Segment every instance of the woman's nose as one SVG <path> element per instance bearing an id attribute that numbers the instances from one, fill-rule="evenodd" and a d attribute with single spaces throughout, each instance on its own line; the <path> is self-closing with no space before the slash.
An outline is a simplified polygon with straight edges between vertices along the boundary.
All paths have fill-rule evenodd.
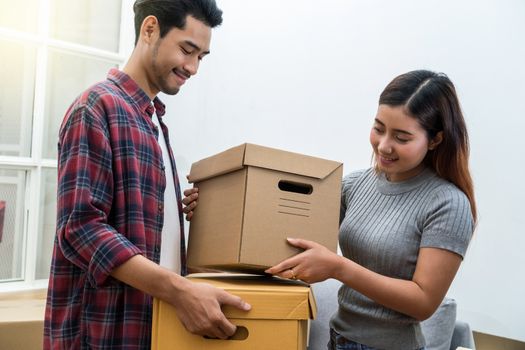
<path id="1" fill-rule="evenodd" d="M 392 153 L 392 147 L 390 141 L 386 138 L 384 138 L 379 142 L 378 147 L 378 151 L 383 154 L 388 154 Z"/>

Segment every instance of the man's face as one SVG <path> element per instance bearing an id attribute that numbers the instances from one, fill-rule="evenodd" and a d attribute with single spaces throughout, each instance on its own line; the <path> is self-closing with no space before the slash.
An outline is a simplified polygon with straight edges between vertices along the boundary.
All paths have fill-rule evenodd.
<path id="1" fill-rule="evenodd" d="M 159 38 L 153 47 L 151 55 L 151 65 L 149 68 L 149 79 L 150 83 L 154 89 L 170 95 L 176 94 L 188 78 L 197 73 L 200 61 L 209 51 L 211 36 L 211 28 L 189 15 L 186 19 L 186 25 L 184 29 L 173 28 L 163 38 Z"/>

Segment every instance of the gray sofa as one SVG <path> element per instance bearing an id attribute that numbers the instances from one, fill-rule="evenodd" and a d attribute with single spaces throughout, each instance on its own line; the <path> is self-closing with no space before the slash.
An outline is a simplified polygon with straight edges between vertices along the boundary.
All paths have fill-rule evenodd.
<path id="1" fill-rule="evenodd" d="M 426 350 L 456 350 L 459 346 L 475 350 L 475 348 L 472 332 L 468 324 L 464 322 L 456 320 L 456 303 L 454 299 L 446 298 L 445 299 L 434 315 L 422 323 L 422 329 L 427 342 Z M 341 284 L 339 281 L 331 279 L 323 282 L 312 285 L 317 305 L 317 318 L 311 322 L 308 350 L 326 350 L 329 337 L 329 322 L 330 318 L 337 309 L 337 292 Z"/>

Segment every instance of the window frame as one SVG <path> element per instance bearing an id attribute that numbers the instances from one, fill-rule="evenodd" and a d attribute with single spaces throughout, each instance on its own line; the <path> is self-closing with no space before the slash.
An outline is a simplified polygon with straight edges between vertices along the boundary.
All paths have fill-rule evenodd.
<path id="1" fill-rule="evenodd" d="M 43 143 L 45 135 L 44 119 L 46 98 L 46 86 L 49 50 L 52 49 L 89 58 L 106 60 L 115 63 L 121 69 L 134 48 L 133 11 L 134 0 L 122 0 L 121 7 L 119 42 L 119 49 L 117 53 L 74 43 L 50 38 L 49 33 L 50 4 L 49 0 L 38 0 L 37 29 L 35 33 L 28 33 L 3 27 L 0 27 L 0 39 L 17 43 L 34 45 L 36 51 L 33 111 L 32 116 L 33 123 L 31 137 L 30 156 L 10 156 L 0 155 L 0 168 L 10 170 L 26 171 L 26 179 L 23 206 L 23 226 L 20 231 L 21 235 L 18 239 L 23 246 L 21 255 L 22 274 L 21 279 L 0 281 L 0 292 L 8 292 L 47 288 L 49 279 L 36 279 L 39 234 L 43 210 L 41 206 L 44 171 L 57 169 L 57 160 L 43 157 Z"/>

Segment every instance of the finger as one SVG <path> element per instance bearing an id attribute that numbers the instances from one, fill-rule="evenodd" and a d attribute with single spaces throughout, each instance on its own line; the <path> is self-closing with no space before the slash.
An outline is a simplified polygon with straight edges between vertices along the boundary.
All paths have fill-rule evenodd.
<path id="1" fill-rule="evenodd" d="M 224 339 L 228 338 L 231 331 L 231 327 L 227 324 L 228 322 L 220 307 L 220 304 L 217 302 L 209 309 L 206 318 L 202 320 L 202 322 L 197 323 L 196 326 L 201 328 L 196 332 L 191 332 L 193 333 L 202 335 L 206 337 L 213 338 Z"/>
<path id="2" fill-rule="evenodd" d="M 251 309 L 251 305 L 246 302 L 241 298 L 237 296 L 230 294 L 226 292 L 224 292 L 219 295 L 218 300 L 221 305 L 230 305 L 244 311 L 248 311 Z"/>
<path id="3" fill-rule="evenodd" d="M 227 339 L 228 337 L 224 331 L 217 326 L 213 326 L 212 328 L 205 330 L 199 333 L 207 338 L 216 339 Z"/>
<path id="4" fill-rule="evenodd" d="M 186 214 L 186 219 L 187 221 L 191 221 L 191 219 L 193 215 L 193 211 L 191 211 Z"/>
<path id="5" fill-rule="evenodd" d="M 231 336 L 235 334 L 237 326 L 233 324 L 225 317 L 223 317 L 220 324 L 218 328 L 223 337 L 222 339 L 226 339 Z"/>
<path id="6" fill-rule="evenodd" d="M 228 333 L 223 330 L 221 325 L 222 321 L 221 322 L 221 323 L 214 325 L 209 329 L 203 332 L 205 335 L 207 337 L 215 339 L 226 339 L 229 337 Z"/>
<path id="7" fill-rule="evenodd" d="M 194 209 L 197 205 L 197 201 L 195 201 L 188 203 L 184 203 L 184 201 L 182 201 L 183 206 L 182 210 L 185 210 L 186 213 Z"/>
<path id="8" fill-rule="evenodd" d="M 317 243 L 312 241 L 302 239 L 294 238 L 287 238 L 287 241 L 293 246 L 305 249 L 311 249 L 317 246 Z"/>
<path id="9" fill-rule="evenodd" d="M 188 213 L 192 211 L 193 211 L 193 209 L 197 206 L 197 202 L 195 201 L 194 201 L 183 207 L 183 212 L 187 214 Z"/>
<path id="10" fill-rule="evenodd" d="M 294 280 L 298 279 L 297 274 L 298 273 L 294 271 L 297 269 L 293 268 L 295 269 L 287 269 L 277 274 L 274 275 L 284 279 Z"/>
<path id="11" fill-rule="evenodd" d="M 187 205 L 191 203 L 196 202 L 198 198 L 198 194 L 196 193 L 194 193 L 190 195 L 183 198 L 182 200 L 183 204 Z"/>
<path id="12" fill-rule="evenodd" d="M 189 188 L 185 190 L 183 191 L 185 192 L 183 192 L 185 196 L 188 196 L 194 193 L 197 193 L 198 192 L 198 188 L 196 187 L 192 187 L 194 188 Z"/>
<path id="13" fill-rule="evenodd" d="M 298 265 L 300 261 L 299 260 L 296 255 L 293 257 L 283 261 L 280 263 L 264 271 L 267 273 L 272 274 L 279 274 L 284 272 Z"/>

